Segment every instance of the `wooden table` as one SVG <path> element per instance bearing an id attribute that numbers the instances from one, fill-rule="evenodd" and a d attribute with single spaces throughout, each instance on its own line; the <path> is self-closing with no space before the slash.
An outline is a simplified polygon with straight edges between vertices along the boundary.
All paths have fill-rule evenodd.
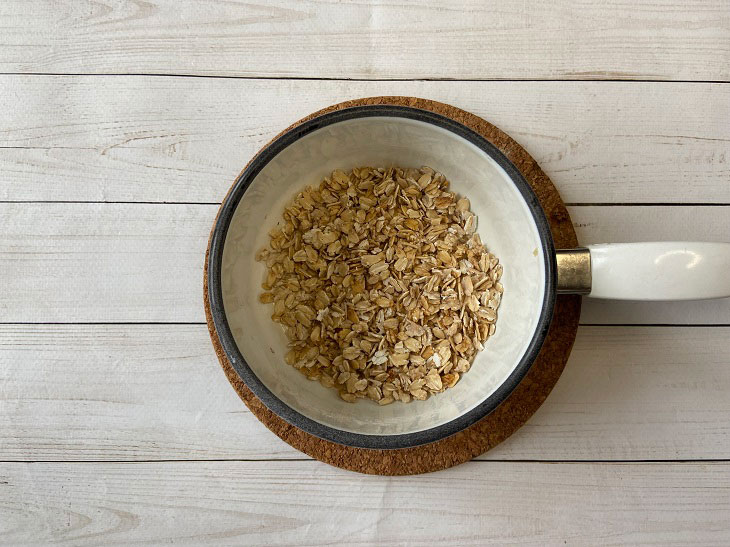
<path id="1" fill-rule="evenodd" d="M 279 130 L 312 111 L 343 99 L 382 94 L 416 95 L 451 103 L 480 115 L 510 133 L 539 161 L 567 201 L 581 242 L 657 240 L 730 240 L 730 5 L 727 0 L 538 2 L 462 1 L 368 3 L 280 0 L 274 2 L 149 0 L 53 1 L 4 0 L 0 5 L 0 465 L 0 543 L 13 544 L 60 542 L 69 545 L 121 543 L 306 544 L 571 544 L 729 544 L 730 533 L 730 301 L 649 304 L 585 302 L 577 342 L 563 377 L 541 410 L 512 439 L 475 461 L 444 472 L 415 477 L 387 478 L 351 474 L 308 459 L 268 432 L 241 404 L 219 368 L 204 325 L 201 284 L 205 244 L 219 201 L 244 163 Z"/>

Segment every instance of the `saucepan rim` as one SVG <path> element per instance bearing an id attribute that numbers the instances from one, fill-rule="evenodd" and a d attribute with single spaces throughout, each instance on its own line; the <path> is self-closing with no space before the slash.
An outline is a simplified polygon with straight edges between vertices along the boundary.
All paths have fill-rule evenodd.
<path id="1" fill-rule="evenodd" d="M 289 129 L 263 148 L 237 178 L 221 207 L 214 227 L 211 233 L 208 262 L 208 296 L 211 315 L 222 347 L 233 368 L 253 394 L 270 410 L 290 424 L 306 432 L 328 441 L 355 447 L 371 449 L 399 449 L 422 445 L 443 439 L 467 428 L 496 409 L 520 383 L 536 359 L 546 337 L 551 323 L 556 296 L 557 278 L 554 244 L 548 221 L 536 195 L 517 167 L 495 146 L 473 130 L 450 118 L 430 111 L 407 106 L 389 105 L 362 105 L 329 112 L 303 122 Z M 540 313 L 533 336 L 517 366 L 503 383 L 490 395 L 472 409 L 448 422 L 425 430 L 393 435 L 356 433 L 335 428 L 315 421 L 287 405 L 265 386 L 249 366 L 234 340 L 224 309 L 221 276 L 223 251 L 229 227 L 237 207 L 251 183 L 266 165 L 283 150 L 306 135 L 333 124 L 362 117 L 399 117 L 428 123 L 449 131 L 465 139 L 487 154 L 505 171 L 520 193 L 528 207 L 535 222 L 541 243 L 545 275 L 545 289 Z"/>

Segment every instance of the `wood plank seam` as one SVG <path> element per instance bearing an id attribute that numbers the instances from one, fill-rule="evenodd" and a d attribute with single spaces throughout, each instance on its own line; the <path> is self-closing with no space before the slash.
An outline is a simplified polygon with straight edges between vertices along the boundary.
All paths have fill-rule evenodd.
<path id="1" fill-rule="evenodd" d="M 497 77 L 487 78 L 458 78 L 438 77 L 386 78 L 326 77 L 304 76 L 257 76 L 178 73 L 129 72 L 125 73 L 105 72 L 25 72 L 0 71 L 0 76 L 59 76 L 92 77 L 143 77 L 216 79 L 239 80 L 268 81 L 313 81 L 336 82 L 461 82 L 465 83 L 484 82 L 553 82 L 560 83 L 581 82 L 596 83 L 601 82 L 642 83 L 721 84 L 730 83 L 727 79 L 687 80 L 662 78 L 590 78 L 539 78 L 519 77 L 501 78 Z"/>

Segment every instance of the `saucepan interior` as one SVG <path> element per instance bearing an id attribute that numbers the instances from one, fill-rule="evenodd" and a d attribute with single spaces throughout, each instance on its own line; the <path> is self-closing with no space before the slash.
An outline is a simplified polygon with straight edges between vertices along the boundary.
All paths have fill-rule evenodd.
<path id="1" fill-rule="evenodd" d="M 372 448 L 396 448 L 432 442 L 465 428 L 494 409 L 525 375 L 540 348 L 551 319 L 555 288 L 554 251 L 548 225 L 536 199 L 518 171 L 496 148 L 464 126 L 430 112 L 397 106 L 355 107 L 325 115 L 295 127 L 264 149 L 240 176 L 222 208 L 212 237 L 209 267 L 210 304 L 219 337 L 231 363 L 250 389 L 274 412 L 303 430 L 336 442 Z M 478 234 L 504 266 L 502 300 L 496 332 L 477 356 L 472 367 L 454 388 L 425 400 L 379 406 L 368 399 L 346 404 L 334 391 L 313 382 L 285 362 L 286 338 L 280 326 L 271 321 L 272 306 L 258 302 L 265 267 L 253 259 L 256 251 L 267 244 L 269 230 L 279 222 L 286 202 L 306 184 L 316 184 L 334 169 L 346 170 L 362 165 L 416 167 L 427 165 L 441 172 L 451 181 L 453 190 L 468 197 L 478 220 Z"/>

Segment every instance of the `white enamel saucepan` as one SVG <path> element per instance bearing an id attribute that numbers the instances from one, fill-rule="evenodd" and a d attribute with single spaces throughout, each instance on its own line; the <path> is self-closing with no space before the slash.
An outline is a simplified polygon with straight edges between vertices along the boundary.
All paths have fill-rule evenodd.
<path id="1" fill-rule="evenodd" d="M 705 299 L 730 296 L 730 244 L 677 242 L 594 245 L 585 249 L 555 250 L 548 223 L 535 195 L 518 170 L 497 148 L 472 130 L 451 119 L 432 112 L 404 106 L 378 105 L 353 107 L 324 114 L 291 128 L 263 149 L 238 178 L 222 206 L 212 232 L 208 265 L 209 306 L 216 332 L 229 361 L 251 391 L 274 413 L 300 429 L 330 441 L 358 447 L 396 449 L 433 442 L 466 428 L 496 408 L 509 395 L 530 368 L 541 347 L 551 322 L 555 298 L 559 292 L 578 293 L 600 298 L 651 300 Z M 496 332 L 477 355 L 473 365 L 456 386 L 426 400 L 380 406 L 364 399 L 352 404 L 340 400 L 335 390 L 324 388 L 285 363 L 286 339 L 281 328 L 270 320 L 270 306 L 257 301 L 265 267 L 254 259 L 255 251 L 267 244 L 269 230 L 278 222 L 286 202 L 306 184 L 316 184 L 334 170 L 363 166 L 429 166 L 447 175 L 455 192 L 467 196 L 478 219 L 478 233 L 504 266 L 503 292 Z"/>

